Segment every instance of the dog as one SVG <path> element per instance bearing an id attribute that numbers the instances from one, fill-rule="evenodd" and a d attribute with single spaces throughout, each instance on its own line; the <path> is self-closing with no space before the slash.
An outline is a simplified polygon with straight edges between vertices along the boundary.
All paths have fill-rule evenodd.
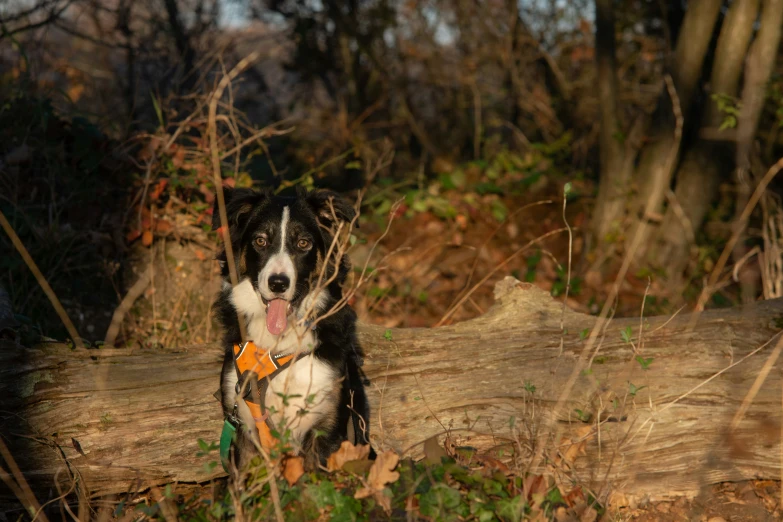
<path id="1" fill-rule="evenodd" d="M 297 190 L 294 196 L 277 196 L 268 191 L 224 188 L 225 209 L 238 285 L 231 285 L 228 257 L 224 247 L 217 255 L 223 281 L 214 308 L 217 320 L 222 325 L 225 354 L 221 378 L 220 395 L 225 418 L 236 426 L 230 460 L 240 470 L 257 454 L 266 422 L 275 438 L 283 437 L 295 453 L 303 456 L 306 466 L 314 467 L 320 465 L 347 440 L 354 444 L 369 444 L 370 411 L 365 388 L 367 381 L 362 371 L 363 355 L 356 336 L 356 314 L 343 300 L 342 286 L 350 269 L 348 255 L 336 259 L 335 233 L 341 222 L 344 229 L 356 219 L 356 211 L 335 192 L 324 190 Z M 244 322 L 247 339 L 269 354 L 269 361 L 285 356 L 291 360 L 271 377 L 258 379 L 254 373 L 237 371 L 238 361 L 246 349 L 241 336 L 240 320 Z M 254 383 L 252 376 L 258 381 L 257 398 L 265 419 L 258 419 L 258 411 L 252 412 L 253 398 L 248 392 Z M 213 210 L 213 230 L 223 226 L 217 201 Z"/>

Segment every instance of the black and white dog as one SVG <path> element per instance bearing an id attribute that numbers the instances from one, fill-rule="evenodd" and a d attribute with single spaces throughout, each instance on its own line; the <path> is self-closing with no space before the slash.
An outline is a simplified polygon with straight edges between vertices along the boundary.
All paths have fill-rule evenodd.
<path id="1" fill-rule="evenodd" d="M 223 280 L 222 289 L 215 303 L 215 313 L 224 330 L 225 358 L 221 377 L 222 407 L 227 418 L 236 411 L 243 428 L 237 430 L 233 453 L 233 462 L 241 468 L 257 453 L 258 435 L 251 412 L 237 392 L 238 377 L 234 364 L 234 346 L 242 342 L 238 320 L 244 320 L 248 339 L 276 355 L 299 354 L 298 358 L 269 382 L 262 399 L 272 425 L 280 433 L 288 429 L 295 450 L 312 466 L 322 463 L 347 439 L 356 444 L 369 444 L 369 409 L 361 369 L 363 356 L 355 334 L 356 314 L 349 306 L 332 309 L 342 298 L 342 286 L 349 270 L 348 258 L 337 259 L 329 252 L 338 222 L 350 223 L 356 216 L 354 209 L 336 194 L 326 190 L 298 191 L 294 197 L 283 197 L 248 189 L 224 189 L 227 217 L 238 280 L 236 287 L 231 284 L 225 249 L 218 254 Z M 213 229 L 222 225 L 217 202 L 214 209 Z"/>

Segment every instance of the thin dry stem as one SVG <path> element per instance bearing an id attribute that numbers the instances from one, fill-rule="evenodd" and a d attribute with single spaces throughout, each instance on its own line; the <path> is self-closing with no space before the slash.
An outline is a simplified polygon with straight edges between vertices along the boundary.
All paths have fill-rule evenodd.
<path id="1" fill-rule="evenodd" d="M 714 267 L 710 275 L 708 282 L 703 289 L 700 295 L 689 325 L 691 329 L 695 326 L 707 301 L 713 293 L 716 284 L 727 262 L 746 226 L 748 220 L 752 212 L 769 184 L 783 167 L 783 158 L 781 158 L 769 169 L 756 187 L 735 225 L 731 236 Z"/>
<path id="2" fill-rule="evenodd" d="M 48 522 L 46 515 L 41 511 L 41 507 L 23 475 L 20 470 L 2 438 L 0 436 L 0 455 L 5 461 L 10 470 L 11 474 L 16 482 L 16 488 L 11 487 L 12 490 L 27 509 L 29 513 L 38 513 L 38 517 L 44 522 Z M 7 473 L 3 472 L 2 477 L 3 481 L 10 485 L 11 484 L 10 477 L 7 477 Z"/>
<path id="3" fill-rule="evenodd" d="M 232 246 L 223 190 L 219 151 L 218 147 L 216 115 L 218 102 L 226 88 L 233 79 L 253 63 L 259 56 L 259 52 L 252 52 L 244 58 L 232 69 L 230 73 L 222 77 L 217 87 L 210 98 L 208 128 L 214 183 L 219 209 L 221 227 L 229 272 L 232 285 L 237 287 L 238 279 Z M 247 338 L 246 326 L 240 315 L 238 321 L 241 339 L 244 343 Z"/>
<path id="4" fill-rule="evenodd" d="M 74 325 L 53 290 L 24 245 L 3 213 L 0 210 L 0 224 L 11 240 L 14 246 L 32 273 L 52 305 L 66 329 L 71 337 L 74 344 L 77 348 L 84 348 L 84 345 Z"/>
<path id="5" fill-rule="evenodd" d="M 515 251 L 507 257 L 494 268 L 490 271 L 477 283 L 469 290 L 450 308 L 439 322 L 434 327 L 443 325 L 468 299 L 472 294 L 495 274 L 499 270 L 505 266 L 517 256 L 535 244 L 542 240 L 568 230 L 564 227 L 545 233 L 530 241 L 520 248 Z"/>
<path id="6" fill-rule="evenodd" d="M 750 406 L 755 398 L 770 372 L 772 368 L 777 361 L 783 348 L 783 337 L 781 337 L 767 359 L 756 377 L 753 384 L 747 393 L 740 407 L 732 420 L 730 427 L 732 431 L 736 430 Z"/>
<path id="7" fill-rule="evenodd" d="M 620 285 L 624 279 L 639 247 L 649 225 L 645 218 L 641 223 L 635 234 L 618 273 L 612 286 L 608 297 L 588 338 L 587 343 L 575 365 L 559 396 L 550 416 L 544 419 L 536 447 L 536 452 L 527 470 L 537 469 L 544 453 L 546 439 L 553 435 L 553 440 L 558 440 L 563 429 L 560 425 L 552 434 L 552 426 L 570 395 L 578 377 L 585 367 L 588 355 L 592 350 L 600 331 L 605 327 L 606 319 L 613 304 L 619 293 Z M 676 118 L 675 134 L 675 142 L 667 159 L 667 172 L 672 170 L 678 156 L 681 143 L 683 120 L 679 99 L 671 77 L 667 74 L 665 82 L 672 101 L 674 114 Z"/>

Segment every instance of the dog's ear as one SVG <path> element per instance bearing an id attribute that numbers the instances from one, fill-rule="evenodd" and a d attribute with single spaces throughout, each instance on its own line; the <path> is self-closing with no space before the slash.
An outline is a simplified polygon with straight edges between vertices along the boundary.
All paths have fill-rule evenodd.
<path id="1" fill-rule="evenodd" d="M 328 190 L 318 189 L 310 192 L 306 195 L 305 200 L 315 214 L 320 225 L 330 228 L 339 221 L 347 223 L 353 221 L 356 216 L 356 211 L 350 204 L 335 192 Z M 358 229 L 358 222 L 354 224 Z"/>
<path id="2" fill-rule="evenodd" d="M 230 230 L 242 226 L 253 208 L 267 198 L 268 194 L 245 188 L 236 189 L 224 186 L 223 191 L 227 218 Z M 222 226 L 219 207 L 217 196 L 215 199 L 213 210 L 212 229 L 216 230 Z"/>

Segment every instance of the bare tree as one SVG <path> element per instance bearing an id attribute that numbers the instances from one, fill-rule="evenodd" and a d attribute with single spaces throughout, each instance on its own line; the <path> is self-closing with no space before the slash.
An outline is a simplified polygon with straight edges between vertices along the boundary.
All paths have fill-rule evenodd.
<path id="1" fill-rule="evenodd" d="M 746 206 L 752 189 L 754 175 L 761 176 L 760 172 L 752 173 L 751 160 L 756 132 L 766 98 L 766 89 L 778 52 L 783 21 L 783 0 L 764 0 L 761 12 L 761 25 L 755 40 L 751 46 L 745 65 L 744 82 L 741 99 L 741 110 L 737 121 L 736 168 L 735 174 L 738 191 L 735 210 L 736 216 L 736 226 L 744 228 L 746 224 L 739 219 Z M 752 300 L 756 297 L 759 274 L 746 270 L 741 273 L 741 286 L 743 302 Z M 733 251 L 734 261 L 739 262 L 748 251 L 741 240 Z"/>
<path id="2" fill-rule="evenodd" d="M 677 279 L 683 272 L 689 259 L 690 247 L 695 244 L 695 236 L 717 192 L 719 180 L 726 173 L 731 161 L 729 133 L 718 132 L 725 115 L 719 111 L 717 100 L 708 100 L 702 114 L 701 135 L 710 139 L 700 139 L 685 152 L 683 160 L 677 171 L 676 189 L 673 194 L 669 191 L 669 206 L 658 233 L 656 248 L 651 251 L 649 259 L 658 266 L 667 266 L 670 278 Z M 737 95 L 742 67 L 753 32 L 753 27 L 758 15 L 759 0 L 738 0 L 732 2 L 724 19 L 716 47 L 709 84 L 710 94 L 734 99 Z"/>

